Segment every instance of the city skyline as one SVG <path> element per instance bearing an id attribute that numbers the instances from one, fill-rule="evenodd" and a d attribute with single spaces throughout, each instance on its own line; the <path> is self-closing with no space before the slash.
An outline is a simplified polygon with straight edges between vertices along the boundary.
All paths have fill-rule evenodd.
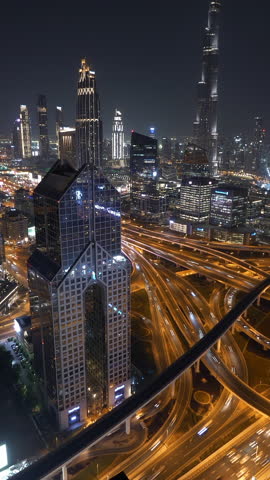
<path id="1" fill-rule="evenodd" d="M 52 122 L 52 107 L 61 104 L 65 111 L 65 120 L 67 124 L 74 124 L 75 114 L 72 98 L 75 98 L 76 86 L 76 66 L 79 59 L 85 54 L 98 73 L 99 90 L 102 97 L 102 116 L 104 120 L 104 135 L 109 138 L 111 115 L 116 106 L 124 113 L 127 132 L 133 128 L 138 131 L 146 132 L 150 124 L 156 125 L 158 137 L 165 135 L 179 136 L 191 134 L 196 105 L 196 84 L 200 71 L 203 36 L 202 28 L 207 22 L 207 1 L 199 2 L 192 1 L 187 5 L 177 7 L 174 12 L 179 15 L 177 23 L 171 17 L 169 29 L 166 20 L 172 9 L 164 13 L 157 6 L 153 11 L 146 6 L 144 23 L 152 13 L 155 18 L 154 27 L 148 25 L 148 43 L 144 33 L 140 39 L 134 37 L 137 16 L 126 7 L 120 17 L 122 29 L 113 36 L 113 45 L 119 47 L 110 51 L 109 39 L 114 24 L 110 7 L 104 17 L 99 7 L 94 4 L 92 15 L 97 21 L 91 29 L 89 40 L 85 41 L 84 34 L 71 47 L 68 56 L 55 54 L 55 41 L 58 35 L 66 33 L 66 27 L 57 22 L 59 13 L 57 9 L 50 24 L 52 31 L 51 38 L 46 37 L 46 42 L 40 40 L 40 54 L 44 56 L 44 62 L 40 63 L 36 47 L 28 41 L 29 47 L 21 57 L 16 56 L 14 38 L 5 50 L 4 55 L 15 56 L 15 61 L 8 65 L 1 83 L 3 109 L 0 118 L 0 132 L 9 133 L 16 114 L 17 104 L 23 103 L 29 106 L 35 137 L 36 123 L 33 106 L 35 101 L 33 93 L 44 92 L 48 98 L 50 135 L 53 131 Z M 270 73 L 262 61 L 266 52 L 267 34 L 261 27 L 269 8 L 265 2 L 260 9 L 255 9 L 242 1 L 236 4 L 231 0 L 227 0 L 222 8 L 221 33 L 221 79 L 219 119 L 221 133 L 239 133 L 243 130 L 252 129 L 252 118 L 258 115 L 266 118 L 266 129 L 269 123 L 267 109 L 264 99 L 269 81 Z M 134 68 L 144 71 L 143 78 L 134 79 Z M 13 83 L 13 64 L 17 67 L 16 89 Z M 161 86 L 166 85 L 165 94 L 156 102 Z M 14 93 L 11 100 L 5 93 L 11 87 Z M 48 64 L 54 69 L 54 76 L 48 76 Z M 189 49 L 186 53 L 185 40 L 189 36 Z M 33 25 L 36 13 L 34 9 L 30 18 Z M 25 69 L 17 68 L 22 62 L 29 67 Z M 68 13 L 66 13 L 68 25 L 73 21 Z M 33 33 L 30 27 L 29 33 L 24 33 L 26 39 Z M 252 25 L 253 31 L 252 39 L 248 32 Z M 241 20 L 242 12 L 245 17 L 245 26 Z M 3 25 L 3 34 L 9 25 Z M 64 72 L 65 85 L 61 80 Z M 124 35 L 126 41 L 120 45 Z M 67 39 L 67 48 L 71 40 Z"/>

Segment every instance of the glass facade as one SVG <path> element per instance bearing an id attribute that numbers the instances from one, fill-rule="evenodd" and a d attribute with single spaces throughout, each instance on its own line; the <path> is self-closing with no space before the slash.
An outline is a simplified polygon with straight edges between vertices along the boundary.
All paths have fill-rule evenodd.
<path id="1" fill-rule="evenodd" d="M 180 217 L 182 219 L 192 222 L 204 223 L 209 221 L 211 193 L 213 185 L 213 181 L 211 179 L 203 178 L 195 178 L 191 177 L 183 179 L 180 191 L 180 197 L 179 204 L 177 209 L 177 213 Z"/>
<path id="2" fill-rule="evenodd" d="M 81 63 L 81 67 L 79 71 L 79 77 L 77 93 L 76 133 L 77 153 L 78 168 L 88 163 L 100 166 L 100 161 L 102 157 L 102 123 L 100 115 L 100 105 L 99 96 L 96 90 L 96 81 L 95 72 L 90 70 L 85 59 L 82 59 Z"/>
<path id="3" fill-rule="evenodd" d="M 130 386 L 130 322 L 129 318 L 130 272 L 129 261 L 121 254 L 121 233 L 120 229 L 121 215 L 119 194 L 95 167 L 86 165 L 77 171 L 57 163 L 37 187 L 34 197 L 35 211 L 37 222 L 37 249 L 29 259 L 29 282 L 31 294 L 31 310 L 34 317 L 34 336 L 36 358 L 44 383 L 49 403 L 54 406 L 58 416 L 60 428 L 67 428 L 75 415 L 69 415 L 74 409 L 79 408 L 79 416 L 82 421 L 90 414 L 104 406 L 114 406 L 116 401 L 115 389 L 124 384 L 125 396 L 129 396 Z M 47 372 L 49 368 L 54 381 L 50 380 Z M 47 341 L 43 344 L 45 324 Z M 49 353 L 41 355 L 47 348 Z M 37 282 L 39 276 L 41 281 Z"/>
<path id="4" fill-rule="evenodd" d="M 44 159 L 48 159 L 49 153 L 49 148 L 48 125 L 48 120 L 47 103 L 46 96 L 44 95 L 39 95 L 37 108 L 38 114 L 39 136 L 39 153 L 40 157 Z"/>
<path id="5" fill-rule="evenodd" d="M 157 145 L 157 140 L 151 137 L 148 137 L 132 131 L 131 141 L 130 162 L 131 188 L 131 215 L 136 218 L 142 221 L 159 222 L 164 218 L 166 211 L 166 197 L 158 189 L 158 182 L 160 174 L 160 169 Z"/>
<path id="6" fill-rule="evenodd" d="M 212 190 L 211 199 L 211 205 L 210 224 L 227 227 L 236 227 L 245 224 L 246 216 L 246 204 L 248 196 L 248 190 L 244 188 L 237 188 L 230 186 L 220 186 L 217 188 Z"/>

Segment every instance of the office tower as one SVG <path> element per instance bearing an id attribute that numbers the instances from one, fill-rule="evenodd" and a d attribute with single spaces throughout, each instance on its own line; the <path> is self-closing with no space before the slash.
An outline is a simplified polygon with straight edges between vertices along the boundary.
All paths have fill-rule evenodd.
<path id="1" fill-rule="evenodd" d="M 211 204 L 210 221 L 211 225 L 230 228 L 245 225 L 246 217 L 246 205 L 248 197 L 248 189 L 243 187 L 238 187 L 230 185 L 220 185 L 212 190 L 211 199 Z"/>
<path id="2" fill-rule="evenodd" d="M 177 212 L 181 219 L 193 223 L 209 223 L 211 192 L 213 187 L 213 180 L 206 177 L 189 177 L 182 180 L 179 203 L 177 207 Z"/>
<path id="3" fill-rule="evenodd" d="M 66 127 L 62 127 L 59 131 L 59 157 L 62 164 L 66 163 L 76 169 L 76 132 L 75 128 Z"/>
<path id="4" fill-rule="evenodd" d="M 100 112 L 100 102 L 96 87 L 96 78 L 95 73 L 86 62 L 86 59 L 81 59 L 81 67 L 79 70 L 79 77 L 77 93 L 76 135 L 76 145 L 78 168 L 87 163 L 100 166 L 102 155 L 102 124 Z"/>
<path id="5" fill-rule="evenodd" d="M 182 175 L 188 177 L 209 177 L 210 171 L 209 163 L 206 151 L 202 148 L 201 148 L 194 144 L 189 143 L 186 148 L 183 159 L 182 166 Z"/>
<path id="6" fill-rule="evenodd" d="M 145 136 L 133 131 L 131 138 L 130 164 L 131 186 L 131 215 L 135 218 L 148 222 L 163 222 L 166 212 L 166 197 L 160 193 L 158 189 L 159 171 L 159 164 L 157 140 L 147 136 Z"/>
<path id="7" fill-rule="evenodd" d="M 39 95 L 38 98 L 37 110 L 38 114 L 39 137 L 39 155 L 43 160 L 47 161 L 49 157 L 49 147 L 48 126 L 48 122 L 47 101 L 45 95 Z"/>
<path id="8" fill-rule="evenodd" d="M 56 109 L 56 139 L 58 146 L 58 158 L 60 158 L 59 137 L 60 128 L 61 130 L 63 127 L 63 110 L 61 106 L 57 106 Z"/>
<path id="9" fill-rule="evenodd" d="M 124 157 L 124 130 L 121 112 L 115 108 L 115 112 L 113 120 L 112 131 L 112 160 L 117 162 L 120 166 L 122 160 L 123 163 Z"/>
<path id="10" fill-rule="evenodd" d="M 28 220 L 26 216 L 19 212 L 15 208 L 11 208 L 2 216 L 1 221 L 1 232 L 4 238 L 5 242 L 15 244 L 24 242 L 28 235 Z"/>
<path id="11" fill-rule="evenodd" d="M 264 159 L 264 155 L 265 139 L 266 131 L 263 125 L 263 119 L 260 117 L 255 117 L 255 122 L 254 139 L 253 144 L 252 155 L 251 172 L 260 175 L 266 173 L 266 167 Z"/>
<path id="12" fill-rule="evenodd" d="M 172 150 L 171 139 L 166 137 L 163 137 L 161 141 L 161 146 L 160 159 L 161 163 L 166 165 L 171 164 L 172 158 Z"/>
<path id="13" fill-rule="evenodd" d="M 28 109 L 26 105 L 20 105 L 20 125 L 21 135 L 22 157 L 25 158 L 31 158 L 32 154 L 31 137 L 31 132 L 30 119 Z"/>
<path id="14" fill-rule="evenodd" d="M 29 260 L 28 267 L 35 367 L 41 376 L 48 403 L 55 411 L 61 430 L 68 427 L 105 407 L 112 407 L 130 395 L 130 327 L 129 312 L 130 264 L 121 251 L 121 224 L 120 195 L 97 168 L 87 163 L 77 171 L 69 165 L 58 161 L 43 179 L 34 192 L 34 203 L 36 223 L 36 249 Z"/>
<path id="15" fill-rule="evenodd" d="M 218 140 L 217 121 L 218 89 L 218 68 L 219 46 L 219 29 L 221 1 L 217 0 L 213 1 L 211 0 L 210 3 L 208 18 L 208 25 L 205 30 L 205 35 L 203 51 L 202 78 L 198 85 L 198 106 L 196 120 L 194 123 L 194 143 L 206 150 L 209 159 L 211 171 L 211 175 L 217 176 L 218 170 L 217 143 Z"/>
<path id="16" fill-rule="evenodd" d="M 13 128 L 12 137 L 13 151 L 13 155 L 14 159 L 21 159 L 22 157 L 22 148 L 21 129 L 21 122 L 20 118 L 19 118 L 15 120 Z"/>

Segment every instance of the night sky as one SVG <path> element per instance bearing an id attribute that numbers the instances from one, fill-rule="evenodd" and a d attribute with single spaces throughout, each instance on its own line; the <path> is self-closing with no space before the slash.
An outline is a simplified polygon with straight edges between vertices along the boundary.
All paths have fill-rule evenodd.
<path id="1" fill-rule="evenodd" d="M 139 0 L 94 0 L 72 2 L 69 8 L 69 2 L 21 2 L 6 2 L 1 6 L 0 33 L 1 68 L 0 83 L 0 133 L 7 134 L 11 131 L 13 122 L 18 115 L 19 104 L 27 104 L 30 108 L 33 131 L 36 134 L 36 99 L 38 92 L 48 95 L 50 130 L 54 134 L 54 110 L 56 105 L 63 105 L 65 125 L 74 125 L 77 73 L 81 57 L 85 55 L 96 71 L 98 88 L 100 94 L 105 135 L 110 136 L 113 111 L 116 106 L 123 112 L 126 133 L 133 128 L 144 134 L 150 125 L 157 126 L 158 136 L 181 136 L 191 134 L 196 106 L 196 83 L 200 78 L 203 28 L 207 22 L 208 0 L 169 0 L 165 1 Z M 219 131 L 228 134 L 235 134 L 245 131 L 252 131 L 254 116 L 258 114 L 265 117 L 265 125 L 270 131 L 270 32 L 269 23 L 270 7 L 269 0 L 223 0 L 219 90 L 220 94 L 219 115 Z"/>

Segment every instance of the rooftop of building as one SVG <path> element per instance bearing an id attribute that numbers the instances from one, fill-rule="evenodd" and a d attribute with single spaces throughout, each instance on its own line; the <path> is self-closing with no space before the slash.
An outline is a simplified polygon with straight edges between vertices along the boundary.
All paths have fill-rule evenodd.
<path id="1" fill-rule="evenodd" d="M 36 188 L 34 194 L 41 195 L 50 198 L 57 201 L 60 200 L 65 192 L 72 183 L 81 170 L 78 171 L 66 163 L 67 164 L 61 164 L 60 161 L 57 161 Z"/>

